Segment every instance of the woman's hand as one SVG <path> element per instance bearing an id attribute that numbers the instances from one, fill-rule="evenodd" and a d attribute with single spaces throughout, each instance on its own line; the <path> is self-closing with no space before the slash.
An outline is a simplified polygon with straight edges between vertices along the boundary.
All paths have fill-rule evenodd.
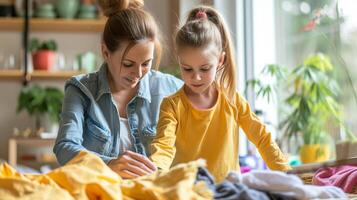
<path id="1" fill-rule="evenodd" d="M 151 174 L 157 170 L 157 167 L 146 157 L 140 154 L 131 151 L 127 151 L 122 155 L 120 156 L 116 159 L 109 161 L 108 165 L 111 169 L 117 173 L 124 179 L 130 179 L 145 175 Z"/>

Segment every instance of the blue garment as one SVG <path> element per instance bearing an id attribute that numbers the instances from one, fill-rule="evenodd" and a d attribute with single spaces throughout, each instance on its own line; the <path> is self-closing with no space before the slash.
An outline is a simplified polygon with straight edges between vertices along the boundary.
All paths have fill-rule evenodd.
<path id="1" fill-rule="evenodd" d="M 268 191 L 257 190 L 249 187 L 243 184 L 238 182 L 238 179 L 236 180 L 237 182 L 233 182 L 227 179 L 222 182 L 218 184 L 215 184 L 214 177 L 210 173 L 207 168 L 199 167 L 198 170 L 195 183 L 202 181 L 205 182 L 206 186 L 212 191 L 214 195 L 213 198 L 216 200 L 297 200 L 294 197 Z"/>
<path id="2" fill-rule="evenodd" d="M 257 190 L 251 189 L 244 185 L 239 183 L 233 183 L 229 181 L 225 180 L 219 184 L 215 184 L 214 179 L 214 178 L 206 168 L 200 167 L 199 167 L 196 178 L 196 182 L 202 181 L 205 182 L 206 186 L 214 193 L 213 198 L 216 200 L 269 200 L 270 198 L 263 192 Z M 273 199 L 276 200 L 281 200 L 279 199 Z"/>
<path id="3" fill-rule="evenodd" d="M 67 81 L 65 85 L 65 95 L 62 110 L 59 130 L 55 145 L 53 149 L 59 163 L 63 165 L 75 156 L 80 150 L 88 150 L 94 152 L 103 159 L 106 163 L 122 154 L 120 151 L 120 128 L 119 115 L 117 108 L 110 91 L 107 75 L 108 71 L 106 64 L 103 64 L 99 71 L 89 74 L 76 76 Z M 155 70 L 151 70 L 140 80 L 137 94 L 128 104 L 126 110 L 131 134 L 134 139 L 134 151 L 141 154 L 149 156 L 148 148 L 153 138 L 156 134 L 156 128 L 158 120 L 161 101 L 165 97 L 175 92 L 182 87 L 183 82 L 171 75 L 165 74 Z"/>

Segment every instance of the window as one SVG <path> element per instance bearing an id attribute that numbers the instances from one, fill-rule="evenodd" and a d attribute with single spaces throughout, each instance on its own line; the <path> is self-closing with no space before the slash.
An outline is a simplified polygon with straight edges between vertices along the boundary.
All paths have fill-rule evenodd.
<path id="1" fill-rule="evenodd" d="M 342 104 L 344 115 L 344 120 L 350 130 L 356 134 L 357 132 L 357 117 L 355 114 L 357 110 L 357 98 L 356 94 L 357 82 L 357 61 L 355 57 L 357 54 L 357 15 L 356 10 L 357 6 L 357 2 L 346 0 L 316 0 L 312 1 L 294 0 L 278 0 L 276 6 L 277 11 L 276 15 L 277 23 L 277 28 L 279 37 L 277 52 L 279 64 L 292 67 L 302 63 L 305 58 L 313 53 L 320 52 L 328 56 L 331 60 L 333 67 L 334 76 L 341 90 L 338 96 L 338 102 Z M 340 129 L 331 129 L 334 135 L 335 139 L 346 139 L 346 134 L 340 134 Z M 311 22 L 316 20 L 316 24 Z"/>
<path id="2" fill-rule="evenodd" d="M 232 30 L 237 50 L 239 89 L 242 94 L 245 90 L 245 81 L 258 76 L 260 71 L 268 64 L 276 64 L 290 69 L 302 63 L 310 55 L 320 52 L 329 57 L 332 63 L 334 77 L 341 89 L 337 100 L 342 106 L 344 114 L 344 120 L 350 130 L 357 135 L 357 115 L 353 114 L 357 111 L 357 99 L 356 95 L 357 83 L 357 60 L 353 57 L 357 56 L 357 15 L 355 11 L 357 7 L 357 2 L 346 0 L 273 0 L 259 1 L 255 0 L 247 1 L 240 0 L 234 1 L 221 1 L 217 0 L 212 3 L 225 17 Z M 253 91 L 248 89 L 245 95 L 249 101 L 253 110 L 262 110 L 264 121 L 272 132 L 274 137 L 279 138 L 284 134 L 278 127 L 284 115 L 285 106 L 282 102 L 287 95 L 284 89 L 279 89 L 276 102 L 269 102 L 263 98 L 256 98 Z M 332 126 L 329 130 L 336 139 L 343 139 L 347 135 L 337 126 Z M 241 138 L 240 153 L 245 154 L 248 146 L 244 144 L 245 138 Z M 316 24 L 310 23 L 315 20 Z"/>

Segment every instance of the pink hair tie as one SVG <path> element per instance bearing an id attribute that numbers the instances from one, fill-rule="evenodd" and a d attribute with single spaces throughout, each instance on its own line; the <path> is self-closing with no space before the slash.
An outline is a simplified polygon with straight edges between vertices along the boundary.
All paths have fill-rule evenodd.
<path id="1" fill-rule="evenodd" d="M 207 14 L 203 11 L 198 11 L 196 14 L 196 18 L 201 19 L 207 19 Z"/>

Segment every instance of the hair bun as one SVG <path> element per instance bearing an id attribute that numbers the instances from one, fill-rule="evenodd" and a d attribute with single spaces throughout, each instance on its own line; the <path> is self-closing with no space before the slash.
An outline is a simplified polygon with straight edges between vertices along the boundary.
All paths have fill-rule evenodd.
<path id="1" fill-rule="evenodd" d="M 103 11 L 103 14 L 107 17 L 109 17 L 113 15 L 122 10 L 124 10 L 130 8 L 141 8 L 145 5 L 144 4 L 143 0 L 98 0 L 98 2 L 100 6 Z"/>

